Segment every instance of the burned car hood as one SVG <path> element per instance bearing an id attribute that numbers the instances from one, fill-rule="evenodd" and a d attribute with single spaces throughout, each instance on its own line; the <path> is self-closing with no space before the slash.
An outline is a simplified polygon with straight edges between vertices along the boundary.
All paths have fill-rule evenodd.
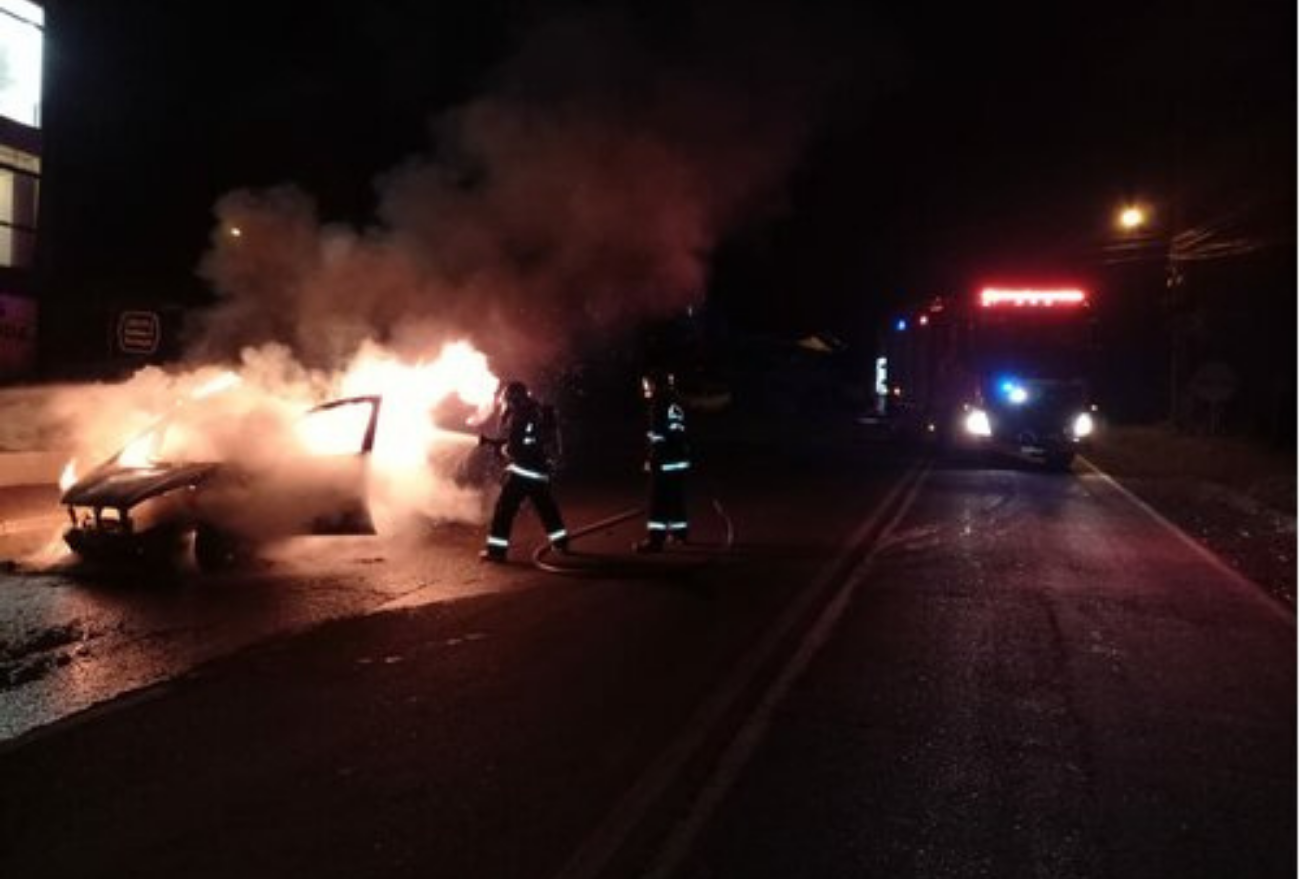
<path id="1" fill-rule="evenodd" d="M 147 467 L 127 467 L 119 465 L 109 465 L 98 468 L 77 482 L 62 495 L 60 502 L 65 505 L 127 509 L 149 498 L 161 495 L 176 489 L 195 486 L 209 478 L 221 465 L 217 463 L 186 463 L 182 464 L 160 464 Z"/>

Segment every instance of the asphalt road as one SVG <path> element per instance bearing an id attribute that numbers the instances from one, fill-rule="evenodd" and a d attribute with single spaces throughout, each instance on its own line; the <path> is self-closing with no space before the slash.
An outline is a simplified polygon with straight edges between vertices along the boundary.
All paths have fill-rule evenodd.
<path id="1" fill-rule="evenodd" d="M 636 520 L 600 529 L 577 542 L 585 577 L 552 576 L 525 564 L 485 569 L 472 561 L 481 532 L 442 528 L 398 546 L 347 542 L 288 551 L 251 576 L 182 580 L 163 589 L 66 579 L 63 572 L 10 575 L 0 589 L 62 594 L 107 615 L 85 649 L 2 694 L 0 714 L 26 710 L 20 695 L 46 689 L 42 715 L 0 746 L 0 875 L 9 876 L 830 876 L 1277 876 L 1294 874 L 1295 697 L 1293 617 L 1192 547 L 1095 473 L 1061 477 L 1015 468 L 932 469 L 852 435 L 824 435 L 814 444 L 718 442 L 704 458 L 695 486 L 697 546 L 664 561 L 627 559 Z M 595 521 L 638 502 L 635 481 L 594 475 L 561 493 L 572 525 Z M 52 623 L 67 617 L 57 601 L 42 611 Z"/>
<path id="2" fill-rule="evenodd" d="M 763 740 L 742 766 L 715 774 L 713 796 L 698 800 L 660 856 L 653 875 L 776 877 L 1289 877 L 1296 871 L 1295 628 L 1291 613 L 1176 533 L 1095 471 L 1060 480 L 1020 471 L 941 469 L 928 473 L 916 500 L 869 571 L 849 586 L 834 633 L 769 714 L 750 721 Z"/>

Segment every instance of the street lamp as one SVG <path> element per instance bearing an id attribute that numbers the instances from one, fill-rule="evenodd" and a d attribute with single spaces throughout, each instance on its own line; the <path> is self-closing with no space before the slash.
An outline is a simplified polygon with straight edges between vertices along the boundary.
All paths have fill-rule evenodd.
<path id="1" fill-rule="evenodd" d="M 1132 204 L 1121 208 L 1117 215 L 1116 222 L 1120 229 L 1126 232 L 1134 232 L 1140 230 L 1148 224 L 1150 218 L 1147 209 L 1140 205 Z"/>
<path id="2" fill-rule="evenodd" d="M 1181 384 L 1184 380 L 1186 343 L 1188 335 L 1187 317 L 1183 312 L 1183 276 L 1177 234 L 1163 223 L 1156 224 L 1149 204 L 1130 202 L 1117 207 L 1114 216 L 1114 225 L 1121 235 L 1108 248 L 1111 263 L 1164 262 L 1165 289 L 1163 305 L 1166 341 L 1168 352 L 1168 417 L 1172 425 L 1179 425 L 1181 409 Z"/>

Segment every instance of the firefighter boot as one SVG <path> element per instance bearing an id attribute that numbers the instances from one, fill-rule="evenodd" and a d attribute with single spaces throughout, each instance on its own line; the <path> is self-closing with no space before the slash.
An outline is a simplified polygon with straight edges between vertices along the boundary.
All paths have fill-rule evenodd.
<path id="1" fill-rule="evenodd" d="M 641 541 L 635 544 L 633 548 L 636 553 L 641 554 L 659 553 L 663 551 L 665 541 L 661 532 L 654 532 Z"/>

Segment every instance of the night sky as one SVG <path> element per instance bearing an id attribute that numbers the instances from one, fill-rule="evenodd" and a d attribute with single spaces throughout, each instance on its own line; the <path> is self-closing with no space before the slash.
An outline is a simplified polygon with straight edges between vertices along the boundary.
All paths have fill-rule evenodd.
<path id="1" fill-rule="evenodd" d="M 798 131 L 778 173 L 729 220 L 708 254 L 709 295 L 740 323 L 798 331 L 826 327 L 850 339 L 888 302 L 1012 275 L 1098 279 L 1111 213 L 1127 197 L 1177 203 L 1184 216 L 1222 214 L 1247 204 L 1279 240 L 1294 239 L 1296 74 L 1293 2 L 939 4 L 747 2 L 603 4 L 530 0 L 447 3 L 69 3 L 48 4 L 44 230 L 51 305 L 57 310 L 142 297 L 202 305 L 211 294 L 195 273 L 214 225 L 213 204 L 230 190 L 292 182 L 316 198 L 323 218 L 363 227 L 375 221 L 376 181 L 415 155 L 427 154 L 449 111 L 506 86 L 529 100 L 528 85 L 504 75 L 537 32 L 557 19 L 617 14 L 636 44 L 637 69 L 596 83 L 576 57 L 608 47 L 570 43 L 540 90 L 600 93 L 601 102 L 635 103 L 653 65 L 706 72 Z"/>

